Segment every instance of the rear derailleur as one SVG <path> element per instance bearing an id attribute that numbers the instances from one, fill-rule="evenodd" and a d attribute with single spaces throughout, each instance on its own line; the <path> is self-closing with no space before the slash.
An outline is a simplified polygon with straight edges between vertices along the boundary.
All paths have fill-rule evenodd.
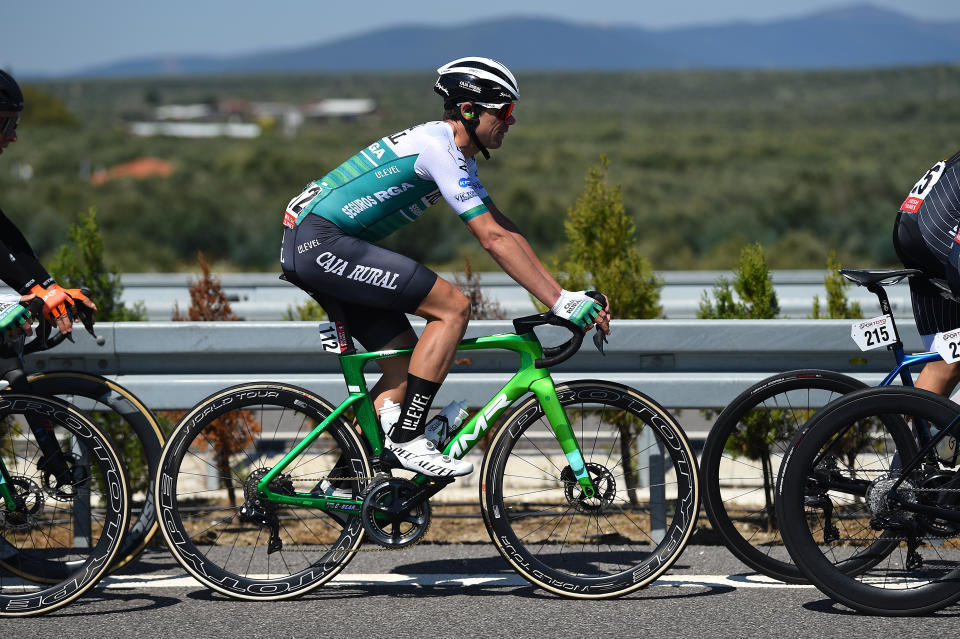
<path id="1" fill-rule="evenodd" d="M 244 484 L 244 493 L 245 501 L 240 510 L 239 521 L 246 523 L 257 523 L 270 529 L 267 552 L 271 554 L 282 549 L 283 545 L 279 535 L 279 519 L 276 513 L 278 504 L 261 499 L 258 488 L 259 481 L 270 471 L 266 468 L 261 468 L 250 474 Z M 270 484 L 270 490 L 279 494 L 294 495 L 294 489 L 292 481 L 285 475 L 281 475 Z"/>

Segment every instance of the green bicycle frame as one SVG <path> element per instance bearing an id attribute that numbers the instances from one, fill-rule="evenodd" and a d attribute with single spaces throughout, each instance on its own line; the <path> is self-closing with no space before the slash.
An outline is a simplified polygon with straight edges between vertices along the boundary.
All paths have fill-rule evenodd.
<path id="1" fill-rule="evenodd" d="M 585 495 L 591 498 L 595 493 L 576 436 L 561 405 L 548 369 L 535 367 L 535 361 L 543 356 L 542 347 L 534 332 L 520 335 L 509 333 L 466 339 L 458 345 L 458 351 L 502 349 L 515 352 L 521 357 L 520 368 L 483 408 L 465 423 L 442 452 L 459 459 L 464 457 L 479 441 L 509 406 L 529 392 L 533 392 L 541 405 L 565 456 Z M 361 500 L 303 493 L 285 495 L 271 491 L 269 484 L 336 420 L 350 407 L 354 407 L 358 423 L 374 454 L 379 455 L 383 449 L 383 437 L 363 373 L 364 366 L 371 360 L 410 355 L 412 348 L 340 355 L 339 360 L 349 396 L 273 467 L 257 484 L 262 498 L 275 503 L 355 512 Z M 423 484 L 433 478 L 418 474 L 413 481 Z"/>

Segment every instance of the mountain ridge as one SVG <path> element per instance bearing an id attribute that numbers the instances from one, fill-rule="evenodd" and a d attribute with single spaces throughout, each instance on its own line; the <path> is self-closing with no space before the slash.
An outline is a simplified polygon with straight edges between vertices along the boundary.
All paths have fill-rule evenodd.
<path id="1" fill-rule="evenodd" d="M 383 28 L 314 45 L 273 49 L 232 56 L 181 55 L 143 57 L 96 66 L 58 77 L 166 76 L 238 73 L 423 70 L 462 55 L 492 55 L 518 70 L 661 70 L 698 69 L 828 69 L 948 64 L 960 62 L 960 21 L 922 20 L 864 3 L 812 14 L 767 22 L 744 21 L 656 30 L 639 26 L 578 23 L 546 17 L 522 16 L 496 19 L 469 25 L 438 27 L 412 24 Z"/>

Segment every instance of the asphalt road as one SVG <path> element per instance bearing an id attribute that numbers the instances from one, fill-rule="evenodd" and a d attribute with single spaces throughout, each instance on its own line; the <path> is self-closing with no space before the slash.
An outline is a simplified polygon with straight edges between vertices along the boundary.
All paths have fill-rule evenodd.
<path id="1" fill-rule="evenodd" d="M 566 600 L 531 586 L 515 574 L 490 544 L 423 544 L 402 552 L 361 552 L 334 582 L 297 600 L 265 603 L 230 600 L 201 586 L 178 567 L 165 549 L 154 549 L 78 601 L 45 617 L 0 621 L 5 636 L 74 637 L 181 637 L 193 639 L 211 637 L 507 637 L 641 637 L 652 633 L 659 637 L 861 637 L 930 634 L 937 636 L 956 634 L 960 605 L 918 620 L 862 616 L 832 602 L 811 586 L 787 586 L 749 573 L 720 546 L 689 546 L 667 575 L 645 589 L 621 599 L 598 601 Z"/>

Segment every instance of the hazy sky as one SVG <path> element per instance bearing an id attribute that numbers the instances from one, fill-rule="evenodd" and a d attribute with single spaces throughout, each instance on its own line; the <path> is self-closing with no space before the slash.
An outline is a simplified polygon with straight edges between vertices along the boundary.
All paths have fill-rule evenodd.
<path id="1" fill-rule="evenodd" d="M 296 47 L 334 40 L 393 25 L 408 24 L 444 25 L 517 15 L 547 16 L 580 22 L 631 25 L 659 28 L 748 20 L 761 22 L 856 4 L 865 0 L 795 0 L 785 3 L 762 0 L 626 0 L 592 2 L 556 0 L 486 0 L 475 2 L 408 0 L 393 2 L 298 0 L 166 0 L 147 2 L 140 0 L 22 0 L 6 3 L 0 15 L 0 66 L 18 73 L 65 73 L 94 65 L 139 57 L 169 54 L 200 54 L 223 55 Z M 960 0 L 866 0 L 869 4 L 890 9 L 925 20 L 960 20 Z"/>

